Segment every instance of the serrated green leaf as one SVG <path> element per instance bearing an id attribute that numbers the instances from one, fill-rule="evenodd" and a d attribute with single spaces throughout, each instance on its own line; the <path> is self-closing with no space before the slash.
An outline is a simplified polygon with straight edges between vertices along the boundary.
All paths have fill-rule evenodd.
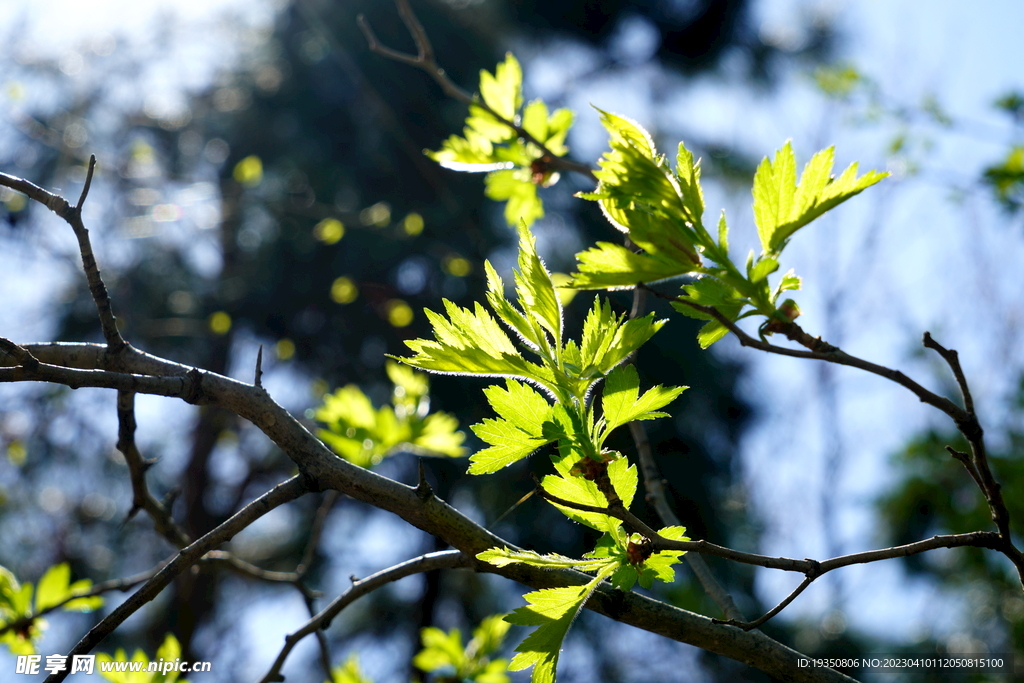
<path id="1" fill-rule="evenodd" d="M 774 294 L 774 298 L 777 298 L 782 292 L 792 290 L 799 290 L 802 285 L 802 279 L 798 276 L 796 276 L 793 269 L 791 269 L 782 276 Z"/>
<path id="2" fill-rule="evenodd" d="M 612 137 L 610 141 L 613 146 L 628 146 L 637 150 L 648 158 L 653 160 L 656 154 L 656 150 L 653 139 L 647 131 L 636 122 L 631 119 L 595 108 L 600 113 L 602 124 Z"/>
<path id="3" fill-rule="evenodd" d="M 652 283 L 682 275 L 693 270 L 693 264 L 678 264 L 656 259 L 644 253 L 635 253 L 618 244 L 606 242 L 597 242 L 596 246 L 577 254 L 577 272 L 573 273 L 569 286 L 578 289 L 612 289 L 633 287 L 641 283 Z"/>
<path id="4" fill-rule="evenodd" d="M 701 224 L 705 208 L 703 194 L 700 182 L 700 160 L 695 161 L 691 152 L 685 146 L 681 141 L 678 145 L 676 174 L 684 204 L 688 212 L 688 219 L 695 225 Z M 726 250 L 728 245 L 723 245 Z"/>
<path id="5" fill-rule="evenodd" d="M 728 237 L 728 229 L 724 208 L 721 213 L 718 225 L 718 244 L 723 256 L 727 257 L 729 248 Z"/>
<path id="6" fill-rule="evenodd" d="M 483 474 L 492 473 L 528 456 L 552 440 L 545 437 L 532 436 L 506 420 L 486 418 L 480 423 L 470 426 L 474 433 L 491 446 L 471 455 L 469 474 Z"/>
<path id="7" fill-rule="evenodd" d="M 517 308 L 508 301 L 504 294 L 504 283 L 489 261 L 485 261 L 485 271 L 488 285 L 487 300 L 497 316 L 519 335 L 522 340 L 530 347 L 535 350 L 540 348 L 543 344 L 543 332 L 535 325 Z"/>
<path id="8" fill-rule="evenodd" d="M 704 276 L 683 287 L 684 294 L 682 298 L 705 307 L 713 307 L 730 319 L 735 320 L 745 304 L 745 300 L 738 291 L 728 284 L 712 276 Z M 689 317 L 709 321 L 715 320 L 712 316 L 680 302 L 673 302 L 672 306 L 678 311 Z"/>
<path id="9" fill-rule="evenodd" d="M 670 583 L 675 580 L 675 574 L 673 566 L 679 562 L 679 558 L 687 551 L 669 550 L 654 552 L 644 563 L 644 569 L 652 573 L 652 577 L 663 582 Z M 658 533 L 668 539 L 685 541 L 690 540 L 685 534 L 687 528 L 679 526 L 663 527 Z M 646 588 L 651 587 L 647 584 Z"/>
<path id="10" fill-rule="evenodd" d="M 508 378 L 505 389 L 498 385 L 493 385 L 483 390 L 489 403 L 499 415 L 514 426 L 532 437 L 542 437 L 543 433 L 542 424 L 551 419 L 552 407 L 548 400 L 529 386 Z"/>
<path id="11" fill-rule="evenodd" d="M 461 308 L 444 299 L 447 318 L 427 309 L 425 313 L 432 325 L 437 341 L 417 340 L 406 341 L 406 345 L 416 353 L 413 357 L 397 359 L 414 367 L 435 372 L 466 375 L 518 377 L 527 379 L 553 390 L 554 380 L 550 370 L 523 359 L 507 335 L 488 312 L 477 302 L 473 310 Z"/>
<path id="12" fill-rule="evenodd" d="M 618 427 L 635 420 L 645 420 L 665 416 L 665 413 L 655 412 L 677 398 L 687 387 L 666 388 L 660 385 L 654 387 L 638 397 L 639 379 L 634 365 L 621 365 L 608 375 L 602 397 L 602 411 L 606 424 L 605 435 Z"/>
<path id="13" fill-rule="evenodd" d="M 529 566 L 544 568 L 569 568 L 581 571 L 593 571 L 601 569 L 608 565 L 608 561 L 603 559 L 596 560 L 592 559 L 577 560 L 556 554 L 546 554 L 542 555 L 536 552 L 527 550 L 513 550 L 506 548 L 493 548 L 478 554 L 477 559 L 499 567 L 503 567 L 513 564 L 525 564 Z"/>
<path id="14" fill-rule="evenodd" d="M 664 319 L 655 320 L 653 312 L 645 316 L 629 320 L 622 324 L 614 331 L 606 352 L 597 365 L 602 373 L 606 374 L 622 362 L 656 333 L 668 321 Z"/>
<path id="15" fill-rule="evenodd" d="M 608 506 L 608 501 L 595 482 L 571 475 L 569 471 L 575 463 L 564 457 L 556 466 L 561 476 L 548 475 L 543 478 L 542 487 L 552 495 L 573 503 L 602 508 Z M 629 464 L 627 458 L 619 458 L 608 465 L 608 474 L 613 488 L 626 508 L 631 505 L 638 483 L 636 467 Z M 578 510 L 552 502 L 558 509 L 573 520 L 603 532 L 613 532 L 622 525 L 621 520 L 601 513 Z"/>
<path id="16" fill-rule="evenodd" d="M 518 299 L 525 313 L 538 321 L 552 335 L 556 348 L 562 345 L 562 307 L 549 272 L 536 252 L 536 243 L 534 237 L 525 224 L 519 224 L 519 268 L 514 274 Z"/>
<path id="17" fill-rule="evenodd" d="M 523 223 L 529 226 L 544 215 L 543 205 L 537 193 L 537 186 L 532 182 L 528 169 L 518 168 L 514 169 L 494 171 L 488 174 L 485 180 L 485 195 L 492 200 L 507 201 L 504 212 L 506 222 L 511 226 Z"/>
<path id="18" fill-rule="evenodd" d="M 835 150 L 831 147 L 816 154 L 805 166 L 798 187 L 796 181 L 796 161 L 789 141 L 775 155 L 774 162 L 765 157 L 755 175 L 753 189 L 755 220 L 763 251 L 772 254 L 779 253 L 791 235 L 821 215 L 885 178 L 889 174 L 871 171 L 858 178 L 856 163 L 850 165 L 838 179 L 831 179 Z"/>
<path id="19" fill-rule="evenodd" d="M 572 622 L 601 581 L 616 568 L 617 564 L 611 564 L 586 585 L 541 590 L 529 593 L 524 596 L 529 604 L 516 610 L 505 618 L 512 624 L 531 626 L 539 626 L 515 649 L 518 653 L 509 665 L 509 670 L 520 670 L 534 666 L 530 683 L 554 683 L 558 659 L 563 640 Z"/>

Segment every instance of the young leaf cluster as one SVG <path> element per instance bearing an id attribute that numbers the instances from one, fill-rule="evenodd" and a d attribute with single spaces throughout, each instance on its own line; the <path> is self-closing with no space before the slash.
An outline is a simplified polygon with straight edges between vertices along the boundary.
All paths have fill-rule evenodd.
<path id="1" fill-rule="evenodd" d="M 368 397 L 355 385 L 348 385 L 325 397 L 322 405 L 314 411 L 313 418 L 325 424 L 325 428 L 318 431 L 318 436 L 341 457 L 361 467 L 369 467 L 378 463 L 390 454 L 403 450 L 429 455 L 463 457 L 466 451 L 462 444 L 466 435 L 459 430 L 456 417 L 444 412 L 429 413 L 429 383 L 427 377 L 395 362 L 387 361 L 386 372 L 393 383 L 392 404 L 376 409 Z"/>
<path id="2" fill-rule="evenodd" d="M 564 337 L 561 305 L 549 273 L 536 252 L 535 241 L 526 226 L 520 228 L 519 269 L 513 274 L 519 307 L 505 297 L 503 281 L 488 261 L 485 265 L 488 282 L 487 299 L 494 316 L 478 303 L 470 310 L 444 300 L 445 315 L 426 310 L 436 339 L 407 341 L 415 356 L 399 359 L 416 368 L 438 373 L 505 378 L 505 384 L 485 388 L 485 396 L 498 415 L 471 427 L 473 432 L 489 446 L 471 457 L 471 474 L 492 473 L 529 455 L 548 443 L 558 442 L 561 458 L 601 460 L 600 450 L 608 434 L 629 415 L 657 417 L 656 411 L 678 396 L 682 389 L 653 388 L 641 398 L 636 396 L 638 381 L 635 371 L 622 370 L 612 378 L 613 371 L 664 324 L 650 315 L 628 321 L 613 313 L 608 303 L 596 300 L 585 321 L 580 343 Z M 612 401 L 616 416 L 597 418 L 588 398 L 595 385 L 606 375 L 624 403 L 633 395 L 635 406 Z M 632 395 L 626 387 L 632 381 Z M 519 345 L 532 357 L 525 356 Z"/>
<path id="3" fill-rule="evenodd" d="M 118 649 L 113 657 L 105 653 L 96 654 L 97 669 L 102 677 L 113 683 L 189 683 L 187 679 L 179 679 L 180 672 L 171 670 L 166 672 L 146 670 L 151 661 L 142 650 L 136 649 L 130 661 L 124 649 Z M 168 633 L 156 652 L 154 661 L 173 662 L 181 658 L 181 645 L 173 634 Z M 141 671 L 117 671 L 117 666 L 109 667 L 116 670 L 108 671 L 103 671 L 100 665 L 119 662 L 137 662 L 142 664 Z"/>
<path id="4" fill-rule="evenodd" d="M 485 618 L 473 632 L 473 637 L 467 644 L 463 645 L 460 629 L 453 629 L 447 633 L 436 627 L 428 627 L 421 630 L 423 648 L 413 659 L 414 666 L 425 672 L 443 676 L 443 680 L 478 683 L 509 683 L 510 679 L 507 673 L 509 663 L 507 659 L 492 657 L 500 648 L 511 624 L 503 619 L 503 615 L 494 615 Z"/>
<path id="5" fill-rule="evenodd" d="M 543 590 L 526 595 L 529 604 L 507 617 L 510 623 L 539 627 L 518 648 L 509 668 L 515 671 L 533 666 L 533 681 L 553 681 L 561 642 L 573 619 L 602 580 L 610 577 L 616 585 L 628 588 L 638 581 L 648 586 L 655 577 L 670 581 L 679 552 L 651 554 L 639 540 L 623 532 L 619 518 L 600 510 L 629 509 L 638 487 L 637 470 L 619 453 L 603 448 L 610 432 L 630 422 L 665 416 L 659 411 L 679 396 L 685 388 L 656 386 L 640 394 L 637 370 L 623 362 L 664 324 L 650 316 L 629 320 L 612 312 L 609 302 L 596 299 L 586 318 L 580 342 L 565 338 L 561 305 L 549 272 L 537 254 L 534 238 L 524 225 L 520 230 L 519 262 L 514 277 L 518 305 L 506 298 L 503 280 L 487 262 L 488 302 L 494 316 L 479 304 L 470 311 L 445 300 L 446 316 L 427 310 L 435 339 L 406 342 L 416 354 L 402 361 L 420 369 L 441 373 L 503 377 L 505 382 L 487 387 L 483 393 L 497 415 L 471 427 L 488 446 L 471 457 L 471 474 L 492 473 L 553 442 L 558 448 L 550 455 L 556 473 L 545 476 L 540 485 L 565 515 L 604 533 L 602 544 L 585 560 L 494 548 L 477 557 L 500 566 L 516 563 L 545 567 L 569 567 L 598 574 L 588 585 Z M 459 649 L 452 636 L 437 632 L 430 637 L 453 653 Z M 599 403 L 590 396 L 601 379 L 606 380 Z"/>
<path id="6" fill-rule="evenodd" d="M 21 620 L 27 625 L 21 628 L 8 630 L 0 634 L 0 643 L 6 644 L 13 655 L 35 654 L 34 642 L 41 636 L 47 622 L 39 615 L 58 606 L 65 611 L 90 612 L 99 608 L 104 604 L 101 596 L 74 597 L 88 592 L 92 587 L 92 581 L 88 579 L 70 582 L 71 570 L 67 562 L 50 567 L 35 586 L 30 582 L 19 583 L 12 572 L 0 565 L 0 628 Z"/>
<path id="7" fill-rule="evenodd" d="M 479 100 L 471 105 L 462 137 L 453 135 L 443 142 L 440 151 L 428 151 L 427 155 L 448 169 L 472 172 L 488 172 L 485 182 L 487 196 L 493 200 L 506 202 L 505 217 L 510 225 L 516 225 L 521 221 L 529 225 L 544 215 L 543 205 L 537 193 L 537 186 L 547 187 L 557 182 L 559 176 L 548 168 L 548 152 L 555 156 L 564 156 L 568 151 L 564 141 L 573 122 L 573 112 L 563 108 L 550 113 L 544 101 L 535 100 L 523 106 L 522 85 L 522 72 L 518 62 L 510 52 L 504 62 L 498 64 L 494 74 L 482 69 L 479 87 Z M 515 126 L 519 127 L 544 147 L 547 151 L 521 137 Z"/>
<path id="8" fill-rule="evenodd" d="M 630 535 L 621 529 L 621 522 L 607 515 L 595 515 L 580 520 L 598 529 L 607 529 L 594 551 L 587 554 L 582 561 L 551 554 L 543 555 L 530 551 L 515 551 L 495 548 L 479 554 L 478 559 L 499 566 L 517 563 L 546 568 L 567 568 L 596 573 L 592 580 L 583 585 L 538 590 L 525 594 L 526 604 L 504 618 L 511 624 L 536 627 L 516 649 L 517 654 L 507 668 L 514 671 L 533 667 L 531 683 L 554 683 L 558 660 L 563 641 L 573 621 L 602 581 L 608 579 L 617 588 L 628 591 L 638 582 L 649 589 L 655 579 L 670 582 L 674 580 L 674 565 L 683 551 L 648 552 L 645 542 L 637 535 Z M 667 538 L 687 541 L 683 527 L 667 527 L 658 532 Z M 629 467 L 633 471 L 628 499 L 632 499 L 636 484 L 635 468 Z M 620 475 L 616 489 L 625 492 L 620 486 L 624 483 Z M 626 462 L 623 457 L 614 462 Z"/>
<path id="9" fill-rule="evenodd" d="M 779 257 L 795 231 L 887 176 L 874 170 L 857 177 L 857 163 L 852 164 L 837 178 L 833 178 L 834 148 L 824 150 L 811 157 L 797 182 L 795 157 L 788 141 L 772 160 L 764 159 L 755 174 L 753 186 L 753 210 L 762 249 L 756 259 L 752 250 L 742 270 L 729 257 L 728 228 L 723 211 L 714 237 L 703 225 L 704 202 L 700 182 L 699 160 L 680 142 L 674 170 L 656 150 L 649 134 L 640 125 L 626 119 L 602 111 L 602 122 L 609 133 L 611 149 L 601 158 L 596 191 L 578 195 L 598 202 L 611 223 L 626 234 L 639 251 L 603 241 L 578 255 L 578 271 L 570 284 L 580 289 L 607 289 L 634 286 L 689 274 L 692 278 L 674 306 L 686 315 L 707 321 L 697 338 L 705 349 L 729 331 L 719 320 L 696 307 L 712 307 L 731 321 L 756 314 L 768 318 L 761 331 L 771 333 L 770 321 L 791 322 L 800 312 L 792 300 L 779 301 L 784 292 L 800 288 L 800 279 L 790 271 L 772 285 L 767 277 L 779 269 Z"/>

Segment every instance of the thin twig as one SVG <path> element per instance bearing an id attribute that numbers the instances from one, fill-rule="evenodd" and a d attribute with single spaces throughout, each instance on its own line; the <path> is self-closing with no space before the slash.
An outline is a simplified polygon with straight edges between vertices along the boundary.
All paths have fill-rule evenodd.
<path id="1" fill-rule="evenodd" d="M 182 550 L 139 589 L 90 630 L 75 646 L 67 656 L 87 654 L 128 618 L 153 599 L 178 575 L 196 563 L 208 552 L 227 541 L 268 512 L 305 494 L 308 490 L 306 478 L 301 475 L 296 475 L 275 487 L 244 507 L 227 520 Z M 58 683 L 67 677 L 69 669 L 47 676 L 44 683 Z"/>
<path id="2" fill-rule="evenodd" d="M 926 389 L 901 372 L 852 356 L 820 339 L 812 337 L 795 323 L 779 323 L 779 332 L 811 349 L 807 351 L 778 346 L 753 338 L 736 325 L 733 321 L 713 307 L 695 303 L 684 298 L 659 292 L 642 283 L 637 286 L 655 294 L 659 297 L 688 306 L 717 320 L 734 334 L 742 345 L 778 355 L 824 361 L 857 368 L 893 381 L 910 390 L 923 402 L 937 408 L 958 422 L 969 419 L 966 411 L 948 399 Z"/>
<path id="3" fill-rule="evenodd" d="M 993 475 L 988 459 L 983 430 L 975 412 L 973 399 L 966 377 L 960 364 L 957 351 L 945 347 L 934 340 L 928 331 L 923 334 L 923 346 L 937 352 L 949 366 L 960 389 L 966 413 L 965 419 L 956 421 L 957 427 L 970 444 L 972 457 L 968 460 L 964 455 L 950 448 L 948 450 L 965 465 L 982 492 L 990 509 L 991 517 L 1004 541 L 1004 545 L 1000 550 L 1015 564 L 1022 586 L 1024 586 L 1024 555 L 1013 543 L 1010 525 L 1010 515 L 1001 491 L 1001 486 Z"/>
<path id="4" fill-rule="evenodd" d="M 982 531 L 950 535 L 939 535 L 909 544 L 851 554 L 823 561 L 767 556 L 739 551 L 714 544 L 704 540 L 684 541 L 665 538 L 620 505 L 604 507 L 581 504 L 561 498 L 538 487 L 537 494 L 558 505 L 577 510 L 607 515 L 623 521 L 626 525 L 649 540 L 655 550 L 679 550 L 700 552 L 747 564 L 788 571 L 818 574 L 851 565 L 918 554 L 931 549 L 970 546 L 1001 550 L 1002 540 L 999 533 Z"/>
<path id="5" fill-rule="evenodd" d="M 317 615 L 312 618 L 301 628 L 285 638 L 285 644 L 270 669 L 259 683 L 267 683 L 284 681 L 281 670 L 287 657 L 298 642 L 311 633 L 321 631 L 329 626 L 332 620 L 346 607 L 359 598 L 372 592 L 385 585 L 411 575 L 440 569 L 472 566 L 470 559 L 457 550 L 448 550 L 424 555 L 381 571 L 367 578 L 354 581 L 352 586 Z"/>
<path id="6" fill-rule="evenodd" d="M 133 495 L 132 506 L 126 516 L 125 522 L 129 521 L 140 510 L 144 510 L 153 521 L 156 531 L 173 545 L 179 548 L 183 548 L 191 543 L 191 539 L 184 529 L 174 521 L 169 510 L 149 492 L 145 477 L 147 471 L 154 463 L 143 458 L 137 447 L 134 436 L 136 429 L 134 406 L 135 393 L 128 391 L 118 391 L 117 408 L 119 428 L 116 447 L 123 455 L 128 466 Z"/>
<path id="7" fill-rule="evenodd" d="M 93 154 L 90 158 L 85 184 L 77 205 L 73 207 L 61 196 L 51 193 L 26 180 L 5 174 L 0 173 L 0 184 L 23 193 L 50 209 L 71 226 L 78 241 L 83 267 L 93 299 L 97 308 L 102 331 L 109 350 L 116 353 L 128 344 L 120 335 L 112 309 L 108 292 L 101 276 L 92 248 L 87 229 L 82 220 L 82 207 L 90 189 L 97 160 Z"/>
<path id="8" fill-rule="evenodd" d="M 806 576 L 797 587 L 778 604 L 766 613 L 754 621 L 748 622 L 741 620 L 732 619 L 724 620 L 713 620 L 713 622 L 737 627 L 745 631 L 749 631 L 757 628 L 782 611 L 812 583 L 816 577 L 810 576 Z"/>
<path id="9" fill-rule="evenodd" d="M 394 0 L 400 15 L 415 43 L 417 50 L 417 55 L 406 54 L 383 45 L 378 39 L 370 24 L 362 14 L 357 17 L 357 22 L 364 35 L 369 49 L 374 53 L 425 71 L 442 89 L 446 95 L 467 105 L 478 107 L 492 116 L 495 120 L 511 129 L 516 135 L 539 149 L 547 165 L 553 169 L 579 173 L 586 176 L 593 181 L 597 181 L 593 171 L 588 165 L 555 155 L 546 145 L 537 139 L 520 125 L 502 116 L 494 110 L 480 97 L 469 93 L 456 85 L 436 62 L 434 51 L 430 40 L 407 0 Z"/>

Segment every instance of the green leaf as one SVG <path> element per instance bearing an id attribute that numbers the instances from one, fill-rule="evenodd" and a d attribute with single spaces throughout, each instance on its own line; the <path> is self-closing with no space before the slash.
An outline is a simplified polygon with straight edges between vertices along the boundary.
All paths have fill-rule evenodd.
<path id="1" fill-rule="evenodd" d="M 499 614 L 484 618 L 473 633 L 473 638 L 467 646 L 467 650 L 471 649 L 478 656 L 489 656 L 500 648 L 511 625 L 504 619 L 504 615 Z"/>
<path id="2" fill-rule="evenodd" d="M 493 548 L 479 553 L 476 558 L 498 567 L 503 567 L 513 564 L 525 564 L 529 566 L 544 568 L 569 568 L 581 571 L 595 571 L 603 568 L 608 564 L 608 560 L 577 560 L 556 554 L 548 554 L 542 555 L 533 551 L 512 550 L 507 547 L 503 548 Z"/>
<path id="3" fill-rule="evenodd" d="M 331 671 L 331 679 L 324 683 L 373 683 L 370 679 L 362 675 L 359 664 L 358 656 L 354 654 L 349 656 L 346 662 L 335 667 Z"/>
<path id="4" fill-rule="evenodd" d="M 451 415 L 441 412 L 425 415 L 429 405 L 429 384 L 424 374 L 414 372 L 411 368 L 389 361 L 385 364 L 387 373 L 395 384 L 392 393 L 394 406 L 384 406 L 376 410 L 368 397 L 355 385 L 348 385 L 324 397 L 322 405 L 314 411 L 313 418 L 325 424 L 325 429 L 318 430 L 318 436 L 341 457 L 361 467 L 369 467 L 378 463 L 385 457 L 400 450 L 435 456 L 462 457 L 466 452 L 462 444 L 466 435 L 458 430 L 458 421 Z"/>
<path id="5" fill-rule="evenodd" d="M 680 264 L 655 258 L 645 253 L 635 253 L 618 244 L 606 242 L 597 242 L 596 246 L 577 254 L 577 272 L 572 274 L 571 287 L 579 289 L 612 289 L 633 287 L 641 283 L 652 283 L 679 276 L 692 271 L 694 266 L 692 262 Z"/>
<path id="6" fill-rule="evenodd" d="M 728 229 L 724 208 L 721 213 L 718 225 L 718 244 L 723 257 L 727 258 L 729 249 L 728 238 Z"/>
<path id="7" fill-rule="evenodd" d="M 574 122 L 575 115 L 572 110 L 565 108 L 556 109 L 549 117 L 547 126 L 548 132 L 547 138 L 543 141 L 550 151 L 557 156 L 563 156 L 568 153 L 568 148 L 564 144 L 568 133 Z"/>
<path id="8" fill-rule="evenodd" d="M 70 583 L 71 571 L 70 566 L 66 563 L 60 563 L 49 568 L 40 579 L 35 590 L 35 613 L 40 613 L 58 605 L 74 595 L 88 592 L 92 586 L 91 580 L 85 579 Z M 66 611 L 90 612 L 102 606 L 104 600 L 99 596 L 90 596 L 68 601 L 61 607 Z"/>
<path id="9" fill-rule="evenodd" d="M 659 330 L 663 327 L 667 320 L 655 320 L 653 312 L 646 316 L 629 320 L 622 324 L 613 332 L 605 354 L 599 361 L 598 366 L 602 373 L 606 374 L 622 362 L 655 334 Z"/>
<path id="10" fill-rule="evenodd" d="M 755 221 L 764 253 L 778 254 L 792 234 L 819 216 L 885 178 L 889 174 L 871 171 L 858 178 L 856 163 L 850 165 L 838 179 L 832 179 L 831 174 L 834 161 L 834 148 L 830 147 L 816 154 L 805 166 L 798 187 L 796 181 L 796 163 L 790 141 L 776 153 L 774 161 L 764 158 L 755 175 L 753 189 Z"/>
<path id="11" fill-rule="evenodd" d="M 417 373 L 409 367 L 388 359 L 385 363 L 385 370 L 388 377 L 395 386 L 396 394 L 400 393 L 401 396 L 417 400 L 429 393 L 429 381 L 425 373 Z M 400 387 L 401 392 L 397 391 Z"/>
<path id="12" fill-rule="evenodd" d="M 488 174 L 485 180 L 485 195 L 492 200 L 507 201 L 504 212 L 505 219 L 510 226 L 522 223 L 529 226 L 544 215 L 543 204 L 538 196 L 537 189 L 527 168 L 510 169 L 494 171 Z"/>
<path id="13" fill-rule="evenodd" d="M 546 437 L 536 437 L 518 428 L 510 422 L 505 420 L 486 418 L 481 423 L 470 426 L 474 433 L 491 446 L 472 455 L 470 459 L 472 464 L 468 470 L 470 474 L 483 474 L 492 473 L 528 456 L 552 440 Z"/>
<path id="14" fill-rule="evenodd" d="M 554 683 L 558 659 L 563 640 L 572 622 L 601 581 L 616 568 L 617 564 L 609 564 L 587 585 L 540 590 L 526 594 L 527 605 L 516 610 L 505 618 L 512 624 L 528 626 L 539 626 L 515 649 L 518 653 L 509 665 L 509 670 L 520 670 L 534 666 L 530 683 Z"/>
<path id="15" fill-rule="evenodd" d="M 654 552 L 644 563 L 645 572 L 650 571 L 654 578 L 662 582 L 671 583 L 675 580 L 675 574 L 673 566 L 679 562 L 679 558 L 687 551 L 669 550 Z M 669 526 L 659 530 L 659 535 L 672 540 L 680 540 L 685 541 L 690 540 L 685 534 L 687 528 L 680 526 Z M 646 584 L 644 588 L 650 588 L 650 584 Z"/>
<path id="16" fill-rule="evenodd" d="M 513 54 L 509 51 L 506 55 L 505 61 L 498 64 L 494 76 L 485 70 L 481 70 L 480 77 L 480 93 L 485 103 L 500 116 L 509 121 L 513 120 L 522 103 L 522 73 L 520 65 Z"/>
<path id="17" fill-rule="evenodd" d="M 548 119 L 549 121 L 547 105 L 542 100 L 533 100 L 523 108 L 521 123 L 522 128 L 540 142 L 545 143 L 549 136 Z"/>
<path id="18" fill-rule="evenodd" d="M 726 336 L 730 331 L 720 322 L 716 320 L 711 320 L 703 325 L 698 332 L 697 339 L 699 345 L 702 349 L 706 349 Z"/>
<path id="19" fill-rule="evenodd" d="M 504 293 L 504 283 L 489 261 L 485 261 L 485 269 L 488 287 L 487 295 L 487 301 L 497 316 L 519 335 L 522 340 L 532 349 L 537 350 L 544 345 L 542 330 L 532 322 L 517 308 L 506 299 Z"/>
<path id="20" fill-rule="evenodd" d="M 549 370 L 523 359 L 507 335 L 488 312 L 477 303 L 473 310 L 460 308 L 448 300 L 443 300 L 448 318 L 429 310 L 425 311 L 437 341 L 417 340 L 406 341 L 406 345 L 416 353 L 413 357 L 398 359 L 414 367 L 440 373 L 481 376 L 508 376 L 525 378 L 553 390 L 553 376 Z"/>
<path id="21" fill-rule="evenodd" d="M 790 269 L 781 279 L 776 291 L 776 297 L 784 291 L 791 290 L 799 290 L 802 285 L 802 281 L 800 277 L 795 275 L 793 269 Z"/>
<path id="22" fill-rule="evenodd" d="M 548 475 L 543 478 L 542 486 L 548 493 L 570 502 L 595 507 L 608 507 L 608 501 L 595 482 L 570 474 L 571 467 L 580 459 L 568 457 L 560 460 L 556 465 L 560 476 Z M 626 508 L 630 506 L 635 495 L 638 482 L 636 467 L 629 464 L 627 458 L 618 458 L 608 465 L 608 474 L 613 488 Z M 605 514 L 579 510 L 552 502 L 560 511 L 573 520 L 603 532 L 612 532 L 623 524 L 621 520 Z"/>
<path id="23" fill-rule="evenodd" d="M 450 665 L 457 670 L 463 666 L 465 660 L 461 636 L 459 629 L 453 629 L 447 634 L 439 628 L 431 627 L 421 629 L 421 637 L 424 648 L 413 660 L 414 665 L 424 671 L 430 672 Z"/>
<path id="24" fill-rule="evenodd" d="M 689 219 L 694 225 L 700 225 L 705 208 L 703 193 L 700 184 L 700 178 L 701 172 L 699 159 L 695 161 L 691 152 L 685 146 L 681 141 L 678 145 L 676 174 L 684 204 L 687 210 Z M 727 249 L 727 244 L 723 244 L 723 248 Z M 720 244 L 722 242 L 720 234 Z"/>
<path id="25" fill-rule="evenodd" d="M 632 364 L 619 366 L 608 375 L 602 397 L 602 410 L 606 425 L 604 433 L 606 435 L 616 428 L 635 420 L 647 420 L 665 416 L 665 413 L 654 412 L 676 399 L 687 387 L 666 388 L 659 385 L 645 392 L 643 396 L 638 398 L 639 378 L 635 368 Z"/>
<path id="26" fill-rule="evenodd" d="M 535 238 L 524 223 L 519 225 L 519 268 L 514 274 L 518 299 L 525 313 L 535 319 L 551 334 L 556 346 L 560 347 L 562 343 L 562 307 L 549 272 L 537 254 Z"/>
<path id="27" fill-rule="evenodd" d="M 755 284 L 765 279 L 770 274 L 778 270 L 779 266 L 778 260 L 772 257 L 761 257 L 754 265 L 749 274 L 749 280 Z"/>
<path id="28" fill-rule="evenodd" d="M 70 566 L 66 563 L 60 563 L 49 568 L 40 579 L 37 585 L 35 598 L 36 606 L 34 612 L 38 613 L 61 603 L 65 598 L 69 597 L 69 585 L 71 573 Z"/>
<path id="29" fill-rule="evenodd" d="M 537 437 L 543 436 L 542 424 L 551 419 L 552 407 L 546 398 L 527 385 L 508 378 L 504 389 L 498 385 L 493 385 L 483 390 L 489 403 L 501 417 L 530 436 Z"/>

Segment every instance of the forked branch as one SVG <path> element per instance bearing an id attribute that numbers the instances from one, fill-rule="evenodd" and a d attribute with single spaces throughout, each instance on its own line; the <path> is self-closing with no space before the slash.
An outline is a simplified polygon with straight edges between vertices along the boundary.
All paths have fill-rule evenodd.
<path id="1" fill-rule="evenodd" d="M 545 145 L 515 121 L 507 119 L 494 110 L 479 96 L 468 93 L 453 82 L 444 69 L 437 64 L 433 47 L 429 38 L 407 0 L 394 0 L 399 13 L 417 48 L 417 55 L 407 54 L 381 44 L 365 16 L 359 14 L 357 21 L 371 51 L 385 57 L 425 71 L 442 89 L 446 95 L 464 104 L 479 107 L 495 118 L 500 123 L 508 127 L 519 137 L 541 150 L 544 160 L 551 169 L 580 173 L 597 182 L 592 169 L 587 165 L 556 155 Z"/>

